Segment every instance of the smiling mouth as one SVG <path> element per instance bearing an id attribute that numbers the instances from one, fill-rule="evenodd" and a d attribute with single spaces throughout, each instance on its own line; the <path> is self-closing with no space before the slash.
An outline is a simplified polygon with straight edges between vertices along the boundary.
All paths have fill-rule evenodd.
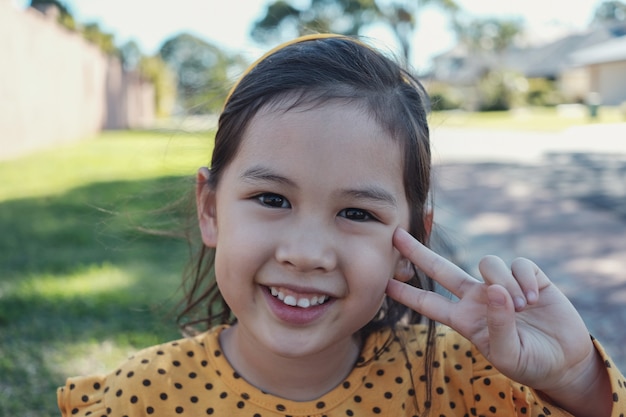
<path id="1" fill-rule="evenodd" d="M 292 291 L 278 287 L 269 287 L 270 293 L 271 295 L 281 301 L 286 305 L 294 307 L 308 308 L 324 304 L 331 297 L 321 294 L 313 294 L 307 295 L 297 294 Z"/>

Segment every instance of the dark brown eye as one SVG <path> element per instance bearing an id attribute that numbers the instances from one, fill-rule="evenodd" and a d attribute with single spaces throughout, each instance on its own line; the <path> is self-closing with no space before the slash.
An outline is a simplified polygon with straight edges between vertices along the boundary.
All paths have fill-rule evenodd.
<path id="1" fill-rule="evenodd" d="M 290 208 L 291 206 L 288 200 L 282 196 L 277 194 L 269 193 L 263 193 L 256 197 L 260 203 L 264 205 L 269 207 L 280 208 Z"/>
<path id="2" fill-rule="evenodd" d="M 339 212 L 339 216 L 344 217 L 349 220 L 362 222 L 372 220 L 374 219 L 372 215 L 367 211 L 356 208 L 347 208 Z"/>

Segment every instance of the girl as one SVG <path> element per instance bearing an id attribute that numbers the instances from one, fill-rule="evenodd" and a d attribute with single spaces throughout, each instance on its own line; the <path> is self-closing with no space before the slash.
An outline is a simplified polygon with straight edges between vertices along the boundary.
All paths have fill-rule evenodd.
<path id="1" fill-rule="evenodd" d="M 332 34 L 300 38 L 270 52 L 250 68 L 230 93 L 219 121 L 211 167 L 199 169 L 196 196 L 203 245 L 183 314 L 192 324 L 204 320 L 210 329 L 193 337 L 146 349 L 107 376 L 72 378 L 57 393 L 63 416 L 204 416 L 356 416 L 360 415 L 413 416 L 623 416 L 626 411 L 626 381 L 589 334 L 576 310 L 535 264 L 525 259 L 515 260 L 509 269 L 498 257 L 485 257 L 479 266 L 484 281 L 477 281 L 426 247 L 432 223 L 428 207 L 430 164 L 426 94 L 418 81 L 387 58 L 357 40 Z M 454 302 L 431 291 L 434 280 L 458 297 Z M 203 306 L 205 317 L 193 316 Z"/>

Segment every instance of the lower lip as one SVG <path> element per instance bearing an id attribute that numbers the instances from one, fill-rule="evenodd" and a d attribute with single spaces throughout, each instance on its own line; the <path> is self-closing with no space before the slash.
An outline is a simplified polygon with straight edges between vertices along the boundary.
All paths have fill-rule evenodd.
<path id="1" fill-rule="evenodd" d="M 328 300 L 323 304 L 314 306 L 307 308 L 303 308 L 287 305 L 277 298 L 271 295 L 269 288 L 264 287 L 264 293 L 271 311 L 278 319 L 288 324 L 301 326 L 311 324 L 320 319 L 320 318 L 334 301 L 332 298 Z"/>

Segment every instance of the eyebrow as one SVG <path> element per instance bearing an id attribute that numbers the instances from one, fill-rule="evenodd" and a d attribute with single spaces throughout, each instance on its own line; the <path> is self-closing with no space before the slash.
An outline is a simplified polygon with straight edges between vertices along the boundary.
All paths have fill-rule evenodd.
<path id="1" fill-rule="evenodd" d="M 359 200 L 365 200 L 384 204 L 393 207 L 397 207 L 397 199 L 389 192 L 383 188 L 375 185 L 372 185 L 361 188 L 340 189 L 336 194 L 339 196 L 353 198 Z M 287 185 L 288 187 L 298 188 L 297 184 L 290 179 L 274 172 L 270 169 L 262 166 L 255 166 L 246 170 L 241 176 L 244 181 L 253 183 L 260 182 L 269 182 Z"/>
<path id="2" fill-rule="evenodd" d="M 382 203 L 393 207 L 397 207 L 397 201 L 395 197 L 390 193 L 384 189 L 380 187 L 376 186 L 367 186 L 369 187 L 354 189 L 349 189 L 341 190 L 338 194 L 344 195 L 360 200 L 368 200 L 377 203 Z"/>
<path id="3" fill-rule="evenodd" d="M 244 181 L 251 182 L 257 182 L 261 181 L 266 182 L 271 182 L 283 184 L 292 187 L 296 187 L 296 183 L 286 177 L 279 175 L 275 173 L 269 169 L 261 166 L 255 166 L 245 171 L 241 176 Z"/>

